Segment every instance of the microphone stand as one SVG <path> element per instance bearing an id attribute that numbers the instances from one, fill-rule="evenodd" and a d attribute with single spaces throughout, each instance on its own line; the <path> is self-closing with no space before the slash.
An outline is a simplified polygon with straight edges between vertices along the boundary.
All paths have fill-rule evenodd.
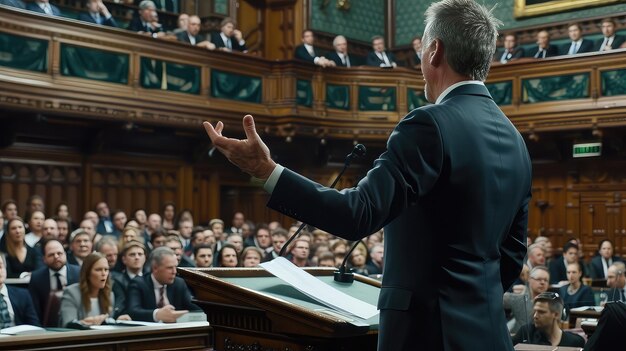
<path id="1" fill-rule="evenodd" d="M 351 248 L 346 255 L 339 269 L 334 272 L 334 281 L 342 283 L 347 283 L 352 284 L 354 280 L 354 274 L 352 271 L 352 269 L 347 267 L 347 262 L 351 254 L 355 250 L 359 243 L 362 243 L 362 240 L 358 240 L 354 242 Z"/>

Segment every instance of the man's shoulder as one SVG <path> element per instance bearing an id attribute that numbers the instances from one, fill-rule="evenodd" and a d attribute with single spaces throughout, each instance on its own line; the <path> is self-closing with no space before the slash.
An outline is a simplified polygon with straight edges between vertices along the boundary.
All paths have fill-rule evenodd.
<path id="1" fill-rule="evenodd" d="M 584 347 L 585 343 L 585 342 L 584 338 L 579 335 L 573 333 L 568 331 L 563 331 L 563 332 L 560 343 L 557 345 L 559 346 Z"/>

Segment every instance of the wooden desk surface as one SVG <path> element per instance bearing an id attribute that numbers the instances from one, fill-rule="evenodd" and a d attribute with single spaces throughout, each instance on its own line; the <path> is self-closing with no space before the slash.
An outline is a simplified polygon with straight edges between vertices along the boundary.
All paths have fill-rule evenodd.
<path id="1" fill-rule="evenodd" d="M 137 326 L 119 327 L 113 330 L 92 330 L 57 332 L 51 331 L 40 334 L 21 335 L 17 336 L 11 335 L 4 335 L 0 337 L 0 350 L 106 350 L 114 351 L 121 350 L 211 350 L 212 338 L 212 329 L 207 322 L 190 322 L 192 323 L 166 324 L 155 326 Z"/>
<path id="2" fill-rule="evenodd" d="M 517 351 L 579 351 L 583 349 L 576 347 L 564 347 L 544 345 L 524 344 L 518 344 L 513 348 Z"/>

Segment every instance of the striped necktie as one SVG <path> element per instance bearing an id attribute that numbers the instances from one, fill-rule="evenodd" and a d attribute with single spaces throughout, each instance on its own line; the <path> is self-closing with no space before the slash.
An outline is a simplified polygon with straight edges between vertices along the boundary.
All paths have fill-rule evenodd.
<path id="1" fill-rule="evenodd" d="M 0 329 L 6 328 L 12 326 L 12 322 L 8 308 L 8 306 L 4 298 L 4 294 L 0 294 Z"/>

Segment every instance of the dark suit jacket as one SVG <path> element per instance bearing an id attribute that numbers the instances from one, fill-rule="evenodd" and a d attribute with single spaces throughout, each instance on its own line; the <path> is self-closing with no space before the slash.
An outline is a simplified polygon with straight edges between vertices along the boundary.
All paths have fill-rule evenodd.
<path id="1" fill-rule="evenodd" d="M 616 49 L 620 47 L 626 40 L 626 36 L 618 35 L 616 34 L 612 43 L 611 46 L 612 49 Z M 604 37 L 597 41 L 595 46 L 594 51 L 599 51 L 603 43 L 604 39 Z"/>
<path id="2" fill-rule="evenodd" d="M 151 278 L 151 273 L 140 277 L 136 277 L 130 283 L 128 288 L 127 305 L 127 311 L 133 320 L 148 321 L 153 322 L 153 312 L 157 307 L 157 303 L 154 292 L 154 285 Z M 191 295 L 184 281 L 180 278 L 176 277 L 174 283 L 166 288 L 168 301 L 174 306 L 176 310 L 188 310 L 201 311 L 199 307 L 191 302 Z"/>
<path id="3" fill-rule="evenodd" d="M 26 289 L 7 286 L 8 293 L 14 313 L 14 319 L 15 325 L 21 325 L 25 324 L 37 326 L 41 325 L 34 308 L 33 303 Z"/>
<path id="4" fill-rule="evenodd" d="M 331 60 L 335 63 L 337 67 L 348 67 L 342 61 L 338 54 L 334 50 L 327 55 L 327 59 Z M 347 56 L 351 67 L 355 65 L 353 58 L 348 54 Z"/>
<path id="5" fill-rule="evenodd" d="M 82 12 L 84 13 L 80 13 L 78 19 L 82 21 L 96 24 L 96 22 L 94 18 L 88 13 L 86 12 Z M 106 26 L 117 27 L 118 27 L 116 22 L 114 18 L 110 16 L 110 18 L 104 20 L 101 24 Z"/>
<path id="6" fill-rule="evenodd" d="M 407 63 L 408 67 L 412 68 L 421 64 L 421 60 L 415 52 L 416 51 L 411 51 L 411 53 L 408 58 L 407 61 Z"/>
<path id="7" fill-rule="evenodd" d="M 30 2 L 26 4 L 26 9 L 35 12 L 43 14 L 45 14 L 45 13 L 37 3 L 33 2 Z M 61 12 L 56 6 L 51 3 L 50 2 L 50 6 L 52 10 L 52 15 L 55 16 L 61 16 Z"/>
<path id="8" fill-rule="evenodd" d="M 43 320 L 43 315 L 45 311 L 51 289 L 49 275 L 49 268 L 46 266 L 33 272 L 31 278 L 28 289 L 32 298 L 34 307 L 40 320 Z M 72 264 L 67 264 L 67 286 L 78 282 L 79 280 L 80 267 Z"/>
<path id="9" fill-rule="evenodd" d="M 187 30 L 183 32 L 181 32 L 176 35 L 177 39 L 177 41 L 186 43 L 191 44 Z M 195 35 L 196 43 L 197 44 L 206 40 L 204 36 L 202 35 L 197 35 L 196 37 Z"/>
<path id="10" fill-rule="evenodd" d="M 553 45 L 549 45 L 546 50 L 546 53 L 545 58 L 550 57 L 557 56 L 559 55 L 559 51 L 556 46 Z M 539 49 L 538 45 L 531 50 L 527 53 L 529 58 L 530 57 L 535 57 L 535 56 L 539 50 Z M 544 57 L 540 57 L 538 58 L 542 58 Z"/>
<path id="11" fill-rule="evenodd" d="M 507 56 L 507 61 L 518 59 L 524 57 L 525 51 L 522 47 L 515 47 Z M 501 59 L 505 50 L 506 49 L 502 48 L 498 50 L 495 52 L 493 60 L 495 62 L 500 62 Z"/>
<path id="12" fill-rule="evenodd" d="M 624 296 L 624 294 L 623 289 L 612 288 L 606 292 L 606 293 L 608 297 L 608 301 L 606 302 L 612 302 L 619 301 L 626 302 L 626 296 Z"/>
<path id="13" fill-rule="evenodd" d="M 39 249 L 35 249 L 27 245 L 26 246 L 27 253 L 24 262 L 21 262 L 15 257 L 8 255 L 5 256 L 6 269 L 8 278 L 17 278 L 24 272 L 32 272 L 38 269 L 43 266 L 43 262 L 41 252 Z"/>
<path id="14" fill-rule="evenodd" d="M 25 7 L 24 3 L 20 0 L 0 0 L 0 5 L 4 5 L 11 6 L 22 9 L 25 9 Z"/>
<path id="15" fill-rule="evenodd" d="M 412 111 L 396 126 L 387 143 L 387 150 L 374 163 L 373 167 L 355 188 L 338 191 L 326 188 L 287 169 L 282 172 L 271 195 L 268 206 L 292 217 L 336 235 L 352 240 L 360 239 L 384 227 L 385 236 L 384 274 L 378 304 L 380 311 L 379 350 L 414 350 L 416 339 L 423 350 L 513 350 L 503 311 L 503 295 L 521 271 L 526 249 L 525 245 L 531 184 L 531 163 L 523 138 L 494 102 L 485 86 L 472 84 L 456 87 L 438 104 L 425 106 Z"/>
<path id="16" fill-rule="evenodd" d="M 226 44 L 223 40 L 220 34 L 222 32 L 215 32 L 211 34 L 211 42 L 216 45 L 216 49 L 222 48 L 226 48 Z M 232 51 L 236 51 L 241 52 L 248 50 L 247 49 L 246 45 L 240 45 L 236 38 L 233 36 L 230 37 L 231 41 Z"/>
<path id="17" fill-rule="evenodd" d="M 594 51 L 594 45 L 593 41 L 586 39 L 582 39 L 582 41 L 580 45 L 576 54 L 585 53 Z M 561 46 L 560 54 L 563 55 L 568 55 L 572 43 L 571 41 Z"/>
<path id="18" fill-rule="evenodd" d="M 153 0 L 157 8 L 158 9 L 163 11 L 176 12 L 180 11 L 179 1 L 177 0 L 165 0 L 165 2 L 164 7 L 160 0 Z M 142 0 L 135 0 L 135 5 L 139 5 Z"/>
<path id="19" fill-rule="evenodd" d="M 591 270 L 590 275 L 591 278 L 596 279 L 606 279 L 602 263 L 602 256 L 598 255 L 593 257 L 590 263 Z M 613 255 L 612 260 L 613 263 L 621 261 L 621 260 L 618 256 L 614 256 Z"/>
<path id="20" fill-rule="evenodd" d="M 314 61 L 315 57 L 319 57 L 320 56 L 318 52 L 314 46 L 313 50 L 315 54 L 315 56 L 311 56 L 303 44 L 300 45 L 295 48 L 294 58 L 296 59 L 305 61 L 309 62 L 313 64 L 315 63 Z"/>
<path id="21" fill-rule="evenodd" d="M 373 51 L 369 53 L 366 60 L 366 64 L 369 66 L 380 67 L 380 65 L 386 63 L 378 57 L 374 51 Z M 385 51 L 385 53 L 390 63 L 396 62 L 396 59 L 394 55 L 390 52 L 389 51 Z"/>

